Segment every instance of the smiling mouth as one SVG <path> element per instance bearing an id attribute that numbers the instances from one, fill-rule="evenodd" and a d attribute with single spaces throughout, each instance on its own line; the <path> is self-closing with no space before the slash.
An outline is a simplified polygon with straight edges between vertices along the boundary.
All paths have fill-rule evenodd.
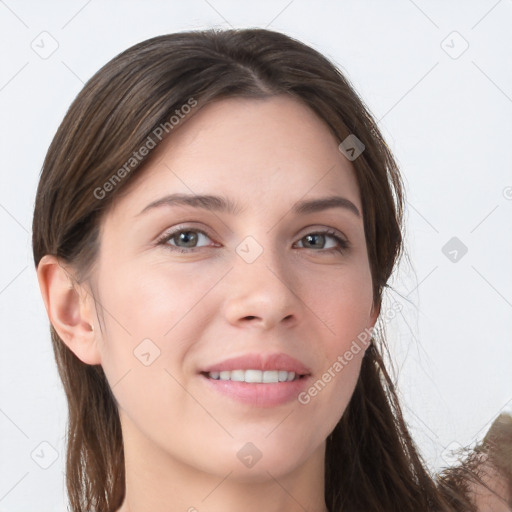
<path id="1" fill-rule="evenodd" d="M 242 382 L 254 384 L 274 384 L 295 381 L 306 377 L 306 375 L 301 375 L 294 372 L 283 370 L 264 370 L 248 369 L 246 370 L 239 369 L 235 370 L 231 370 L 206 372 L 201 372 L 201 374 L 210 379 L 214 380 L 227 381 Z"/>

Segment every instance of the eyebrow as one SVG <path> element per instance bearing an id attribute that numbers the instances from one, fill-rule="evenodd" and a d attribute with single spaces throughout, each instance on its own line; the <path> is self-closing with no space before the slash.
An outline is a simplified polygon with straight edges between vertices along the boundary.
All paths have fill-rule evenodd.
<path id="1" fill-rule="evenodd" d="M 140 213 L 136 215 L 137 217 L 149 211 L 162 206 L 188 206 L 218 212 L 226 212 L 232 215 L 236 215 L 244 211 L 238 204 L 227 198 L 221 196 L 207 195 L 171 194 L 156 200 L 147 205 Z M 355 215 L 360 218 L 361 214 L 353 202 L 341 196 L 330 196 L 326 197 L 299 201 L 293 205 L 292 212 L 299 214 L 305 214 L 317 212 L 333 208 L 342 208 L 351 212 Z"/>

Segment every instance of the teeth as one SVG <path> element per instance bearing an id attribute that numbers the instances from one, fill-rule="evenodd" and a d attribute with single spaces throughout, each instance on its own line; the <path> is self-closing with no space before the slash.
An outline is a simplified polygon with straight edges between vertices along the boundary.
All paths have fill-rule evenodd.
<path id="1" fill-rule="evenodd" d="M 266 372 L 262 372 L 262 382 L 265 383 L 275 383 L 279 382 L 278 375 L 278 371 L 264 371 Z"/>
<path id="2" fill-rule="evenodd" d="M 287 371 L 279 371 L 278 374 L 278 378 L 279 382 L 282 382 L 287 381 L 288 373 Z"/>
<path id="3" fill-rule="evenodd" d="M 244 381 L 245 376 L 245 372 L 242 370 L 234 370 L 236 371 L 228 372 L 223 372 L 224 376 L 223 380 L 230 380 L 228 379 L 235 381 Z M 228 374 L 231 373 L 231 376 Z"/>
<path id="4" fill-rule="evenodd" d="M 262 382 L 263 372 L 260 370 L 246 370 L 245 372 L 245 376 L 244 380 L 245 382 L 254 383 L 260 383 Z"/>
<path id="5" fill-rule="evenodd" d="M 221 380 L 225 381 L 227 380 L 252 383 L 274 383 L 297 380 L 300 377 L 294 373 L 282 370 L 278 370 L 264 371 L 252 369 L 244 370 L 238 369 L 240 370 L 213 372 L 209 372 L 208 377 L 215 380 Z"/>

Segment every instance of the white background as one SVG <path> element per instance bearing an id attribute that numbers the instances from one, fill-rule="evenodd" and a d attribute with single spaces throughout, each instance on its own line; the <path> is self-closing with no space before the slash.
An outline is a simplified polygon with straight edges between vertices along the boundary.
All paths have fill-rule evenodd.
<path id="1" fill-rule="evenodd" d="M 0 1 L 0 234 L 0 320 L 2 328 L 0 370 L 0 511 L 66 511 L 64 480 L 64 439 L 67 416 L 66 402 L 53 357 L 46 314 L 38 289 L 31 251 L 31 225 L 35 191 L 44 156 L 64 113 L 87 79 L 112 57 L 135 43 L 159 34 L 209 27 L 262 27 L 282 31 L 318 49 L 341 67 L 375 116 L 401 167 L 407 189 L 407 250 L 412 266 L 403 264 L 387 299 L 401 303 L 403 311 L 387 323 L 389 341 L 398 372 L 398 383 L 407 421 L 430 468 L 435 471 L 447 463 L 446 447 L 473 443 L 480 438 L 498 413 L 512 404 L 511 364 L 512 360 L 512 142 L 512 4 L 511 0 L 451 1 L 276 1 L 240 2 L 225 0 L 101 2 L 97 0 L 26 2 Z M 453 263 L 441 250 L 454 235 L 468 247 L 468 253 Z M 51 49 L 52 37 L 59 45 L 54 53 L 44 60 L 32 47 Z M 50 462 L 55 449 L 59 458 L 45 470 L 40 465 Z"/>

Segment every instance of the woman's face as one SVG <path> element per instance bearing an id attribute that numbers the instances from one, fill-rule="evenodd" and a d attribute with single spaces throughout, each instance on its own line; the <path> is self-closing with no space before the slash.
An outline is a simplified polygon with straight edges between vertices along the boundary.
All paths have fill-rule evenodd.
<path id="1" fill-rule="evenodd" d="M 351 163 L 340 152 L 335 138 L 317 116 L 300 102 L 283 96 L 270 99 L 228 99 L 206 106 L 174 131 L 147 167 L 102 221 L 101 248 L 94 278 L 104 323 L 95 326 L 101 363 L 119 406 L 127 457 L 162 468 L 171 461 L 214 474 L 250 481 L 287 474 L 314 458 L 320 466 L 325 447 L 324 442 L 344 412 L 355 387 L 365 349 L 354 350 L 354 340 L 374 324 L 377 316 L 372 310 L 372 287 L 358 186 Z M 290 379 L 290 362 L 278 354 L 285 354 L 301 363 L 303 378 L 289 382 L 250 383 L 215 380 L 205 375 L 227 360 L 249 355 L 252 359 L 237 361 L 227 369 L 264 371 L 221 374 L 233 378 Z M 173 194 L 216 196 L 234 206 L 234 212 L 220 207 L 221 199 L 196 201 L 195 205 L 161 200 Z M 296 208 L 305 202 L 336 196 L 346 199 L 345 206 Z"/>

